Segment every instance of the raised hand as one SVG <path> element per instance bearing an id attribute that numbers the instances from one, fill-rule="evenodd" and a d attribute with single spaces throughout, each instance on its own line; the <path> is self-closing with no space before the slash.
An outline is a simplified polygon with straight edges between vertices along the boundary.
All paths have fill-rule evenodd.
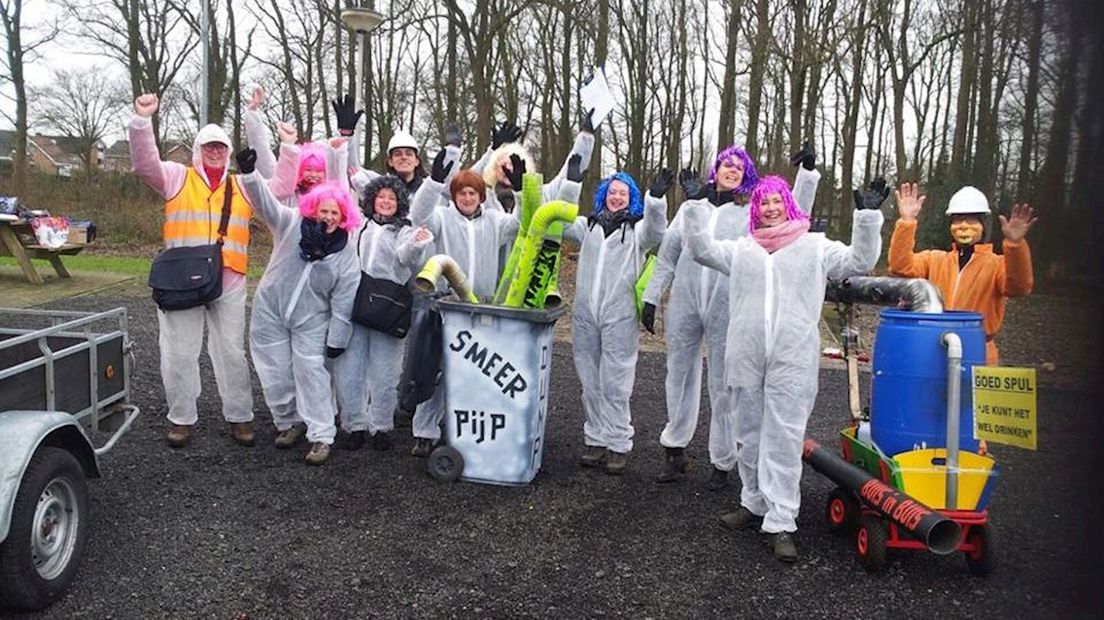
<path id="1" fill-rule="evenodd" d="M 583 172 L 581 168 L 581 155 L 576 153 L 569 157 L 566 175 L 567 180 L 573 182 L 581 183 L 583 178 Z"/>
<path id="2" fill-rule="evenodd" d="M 521 191 L 522 185 L 522 178 L 526 171 L 526 165 L 524 160 L 517 154 L 510 155 L 510 167 L 503 165 L 503 170 L 510 182 L 511 186 L 514 191 Z"/>
<path id="3" fill-rule="evenodd" d="M 516 126 L 513 122 L 508 120 L 501 123 L 498 128 L 492 130 L 492 148 L 496 149 L 504 144 L 519 141 L 523 133 L 520 128 Z"/>
<path id="4" fill-rule="evenodd" d="M 297 132 L 294 126 L 285 122 L 279 122 L 277 125 L 277 132 L 280 142 L 286 144 L 294 144 L 297 142 L 298 138 Z"/>
<path id="5" fill-rule="evenodd" d="M 142 94 L 134 100 L 134 109 L 136 114 L 141 117 L 150 118 L 157 112 L 159 105 L 159 98 L 154 94 Z"/>
<path id="6" fill-rule="evenodd" d="M 264 102 L 264 88 L 258 85 L 253 90 L 247 106 L 249 110 L 258 110 Z"/>
<path id="7" fill-rule="evenodd" d="M 1038 219 L 1034 214 L 1033 209 L 1027 204 L 1016 204 L 1012 206 L 1011 218 L 1007 218 L 1003 215 L 999 216 L 1003 236 L 1006 241 L 1019 241 L 1025 238 L 1026 234 Z"/>
<path id="8" fill-rule="evenodd" d="M 645 302 L 642 307 L 641 318 L 642 323 L 646 330 L 652 334 L 655 334 L 654 325 L 656 310 L 655 305 Z"/>
<path id="9" fill-rule="evenodd" d="M 450 123 L 445 128 L 445 144 L 457 147 L 462 146 L 462 135 L 460 129 L 456 123 Z"/>
<path id="10" fill-rule="evenodd" d="M 581 129 L 586 132 L 594 134 L 597 129 L 593 121 L 594 109 L 587 110 L 587 112 L 581 124 Z"/>
<path id="11" fill-rule="evenodd" d="M 876 177 L 869 185 L 867 190 L 861 191 L 857 189 L 853 191 L 853 196 L 854 208 L 857 210 L 878 210 L 891 191 L 887 185 L 885 179 L 881 177 Z"/>
<path id="12" fill-rule="evenodd" d="M 257 159 L 257 152 L 251 148 L 247 148 L 238 152 L 235 156 L 237 163 L 238 170 L 240 174 L 247 174 L 251 173 L 255 170 L 255 166 Z"/>
<path id="13" fill-rule="evenodd" d="M 420 244 L 426 243 L 432 240 L 432 234 L 426 227 L 422 226 L 415 230 L 414 235 L 414 241 Z"/>
<path id="14" fill-rule="evenodd" d="M 807 170 L 812 170 L 815 168 L 816 154 L 815 149 L 811 146 L 810 142 L 806 141 L 798 152 L 793 154 L 790 159 L 790 164 L 795 167 L 799 165 L 803 166 Z"/>
<path id="15" fill-rule="evenodd" d="M 673 185 L 675 177 L 673 171 L 665 167 L 657 171 L 650 188 L 650 193 L 653 197 L 662 198 Z"/>
<path id="16" fill-rule="evenodd" d="M 344 145 L 348 142 L 348 138 L 344 136 L 331 137 L 329 141 L 330 146 L 334 149 L 338 149 Z"/>
<path id="17" fill-rule="evenodd" d="M 450 161 L 445 166 L 446 149 L 442 148 L 437 153 L 433 161 L 431 169 L 431 176 L 432 180 L 438 183 L 444 183 L 455 162 Z"/>
<path id="18" fill-rule="evenodd" d="M 351 94 L 345 94 L 341 100 L 336 99 L 331 102 L 336 116 L 339 132 L 343 135 L 350 135 L 355 132 L 355 129 L 364 111 L 355 109 L 355 101 Z"/>
<path id="19" fill-rule="evenodd" d="M 918 216 L 923 206 L 926 196 L 920 193 L 918 184 L 903 183 L 895 193 L 895 200 L 897 204 L 900 219 L 904 221 L 914 221 Z"/>
<path id="20" fill-rule="evenodd" d="M 679 183 L 687 200 L 695 200 L 705 197 L 707 193 L 707 187 L 701 180 L 697 172 L 690 168 L 683 168 L 679 174 Z"/>

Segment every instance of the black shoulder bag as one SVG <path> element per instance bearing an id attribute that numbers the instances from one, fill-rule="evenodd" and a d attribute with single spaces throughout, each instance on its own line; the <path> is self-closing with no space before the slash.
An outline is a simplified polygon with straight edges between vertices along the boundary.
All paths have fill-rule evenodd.
<path id="1" fill-rule="evenodd" d="M 230 218 L 233 189 L 233 177 L 228 174 L 217 240 L 214 244 L 172 248 L 163 251 L 156 256 L 152 264 L 149 279 L 153 299 L 162 311 L 183 310 L 206 305 L 218 299 L 222 293 L 222 249 Z"/>
<path id="2" fill-rule="evenodd" d="M 400 338 L 405 338 L 411 324 L 411 311 L 413 303 L 412 293 L 406 285 L 380 278 L 376 278 L 362 271 L 352 311 L 352 320 L 361 325 Z M 359 253 L 360 242 L 358 237 L 357 248 Z"/>

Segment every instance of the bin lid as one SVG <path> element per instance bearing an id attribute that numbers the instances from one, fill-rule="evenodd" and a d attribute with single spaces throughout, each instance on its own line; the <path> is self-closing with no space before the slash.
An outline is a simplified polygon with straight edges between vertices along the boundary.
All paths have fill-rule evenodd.
<path id="1" fill-rule="evenodd" d="M 492 305 L 488 304 L 473 304 L 457 300 L 453 295 L 448 298 L 438 299 L 433 302 L 440 311 L 461 312 L 473 314 L 489 315 L 512 319 L 544 324 L 554 323 L 566 310 L 566 305 L 562 304 L 549 308 L 539 309 L 518 308 Z"/>

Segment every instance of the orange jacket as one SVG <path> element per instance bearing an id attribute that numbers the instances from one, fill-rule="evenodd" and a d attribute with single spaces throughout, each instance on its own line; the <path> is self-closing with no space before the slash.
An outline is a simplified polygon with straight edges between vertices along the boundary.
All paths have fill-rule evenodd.
<path id="1" fill-rule="evenodd" d="M 946 309 L 977 312 L 982 315 L 987 344 L 987 365 L 998 365 L 999 355 L 994 339 L 1003 322 L 1006 298 L 1028 295 L 1033 287 L 1033 271 L 1029 246 L 1026 241 L 1003 241 L 1004 255 L 994 254 L 992 244 L 978 244 L 974 246 L 974 254 L 960 273 L 958 252 L 952 245 L 952 251 L 936 250 L 913 252 L 917 222 L 897 220 L 889 246 L 889 268 L 891 275 L 902 277 L 925 278 L 940 290 Z"/>

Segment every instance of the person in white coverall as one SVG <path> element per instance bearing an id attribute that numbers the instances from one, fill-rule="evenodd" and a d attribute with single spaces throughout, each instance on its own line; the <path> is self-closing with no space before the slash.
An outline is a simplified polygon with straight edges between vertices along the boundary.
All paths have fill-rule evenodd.
<path id="1" fill-rule="evenodd" d="M 334 360 L 333 372 L 342 430 L 348 434 L 342 447 L 352 450 L 361 448 L 370 434 L 373 449 L 386 450 L 391 448 L 403 354 L 404 341 L 395 336 L 354 322 L 352 336 L 346 353 Z M 428 229 L 412 227 L 409 218 L 409 201 L 404 183 L 392 174 L 375 178 L 367 185 L 361 197 L 361 208 L 369 216 L 363 226 L 352 235 L 361 271 L 372 277 L 404 286 L 427 259 L 427 248 L 434 239 Z"/>
<path id="2" fill-rule="evenodd" d="M 339 181 L 322 182 L 300 198 L 297 210 L 285 206 L 268 191 L 259 174 L 253 172 L 257 152 L 248 148 L 237 155 L 244 189 L 254 204 L 257 216 L 273 233 L 273 249 L 262 279 L 254 293 L 249 335 L 251 355 L 278 433 L 275 446 L 290 449 L 304 433 L 300 422 L 306 422 L 305 436 L 312 445 L 305 461 L 317 466 L 327 461 L 336 431 L 331 377 L 325 366 L 325 359 L 339 357 L 345 350 L 352 334 L 351 313 L 360 276 L 360 268 L 354 244 L 349 242 L 349 231 L 359 229 L 362 218 L 347 188 Z"/>
<path id="3" fill-rule="evenodd" d="M 134 115 L 127 125 L 133 172 L 165 200 L 164 246 L 168 248 L 207 245 L 217 240 L 225 194 L 230 193 L 231 215 L 223 248 L 222 295 L 215 301 L 203 307 L 158 312 L 160 367 L 171 427 L 165 439 L 174 448 L 188 444 L 198 417 L 196 401 L 202 391 L 198 360 L 202 348 L 204 326 L 208 330 L 207 345 L 222 406 L 222 414 L 229 424 L 231 438 L 240 445 L 254 445 L 252 394 L 248 362 L 245 353 L 245 307 L 250 215 L 252 210 L 229 166 L 231 143 L 225 131 L 213 124 L 202 127 L 195 137 L 191 166 L 160 160 L 151 118 L 158 111 L 159 101 L 155 95 L 143 94 L 134 100 Z M 292 191 L 297 164 L 290 160 L 276 169 L 268 185 L 273 192 Z M 282 153 L 295 148 L 293 135 L 290 143 L 285 139 L 281 147 Z"/>
<path id="4" fill-rule="evenodd" d="M 666 395 L 667 423 L 659 436 L 666 453 L 664 468 L 655 480 L 662 483 L 677 481 L 689 468 L 690 462 L 684 453 L 696 430 L 701 402 L 702 358 L 701 345 L 705 342 L 708 358 L 708 385 L 710 406 L 709 457 L 714 469 L 708 482 L 710 490 L 718 491 L 728 485 L 728 474 L 736 465 L 736 447 L 733 439 L 734 423 L 723 380 L 724 357 L 728 318 L 726 281 L 718 272 L 704 268 L 683 250 L 681 209 L 673 219 L 658 250 L 655 270 L 643 297 L 642 321 L 646 329 L 654 333 L 655 311 L 669 286 L 671 291 L 664 319 L 664 335 L 667 356 Z M 732 145 L 718 153 L 709 174 L 709 182 L 703 187 L 697 186 L 693 174 L 685 170 L 682 175 L 688 198 L 697 199 L 702 193 L 711 212 L 707 228 L 714 238 L 724 240 L 736 239 L 747 234 L 747 206 L 745 202 L 759 179 L 754 163 L 743 148 Z M 798 167 L 794 195 L 798 205 L 806 214 L 811 211 L 820 175 L 815 169 L 815 155 L 807 143 L 790 161 Z"/>
<path id="5" fill-rule="evenodd" d="M 585 448 L 579 464 L 597 468 L 604 460 L 607 474 L 621 475 L 625 471 L 634 433 L 629 402 L 634 384 L 639 341 L 634 288 L 648 253 L 661 243 L 666 225 L 666 202 L 663 198 L 675 179 L 669 170 L 661 170 L 647 197 L 643 197 L 634 179 L 627 173 L 619 172 L 603 180 L 595 191 L 593 215 L 581 216 L 564 228 L 563 239 L 580 245 L 574 301 L 572 305 L 573 357 L 583 390 L 582 399 L 585 412 L 584 435 Z M 572 172 L 567 177 L 577 201 L 580 173 Z"/>
<path id="6" fill-rule="evenodd" d="M 453 258 L 464 272 L 476 296 L 483 300 L 493 298 L 499 275 L 499 250 L 515 237 L 519 226 L 516 215 L 486 208 L 486 187 L 482 177 L 472 170 L 463 170 L 456 174 L 449 185 L 451 204 L 446 207 L 437 207 L 444 184 L 456 162 L 457 151 L 442 149 L 434 159 L 429 177 L 422 184 L 412 201 L 411 218 L 414 225 L 426 227 L 434 237 L 437 251 Z M 411 425 L 415 441 L 411 454 L 420 457 L 428 456 L 434 443 L 440 438 L 440 426 L 444 413 L 443 389 L 439 386 L 433 396 L 417 408 Z M 524 162 L 515 158 L 516 165 L 511 173 L 520 187 L 520 179 L 525 170 Z"/>
<path id="7" fill-rule="evenodd" d="M 695 260 L 729 277 L 729 316 L 724 378 L 726 387 L 734 393 L 728 402 L 735 406 L 739 472 L 743 486 L 740 509 L 721 517 L 723 525 L 736 530 L 760 524 L 762 531 L 773 535 L 773 552 L 778 559 L 791 562 L 798 557 L 793 540 L 800 503 L 801 454 L 806 425 L 816 397 L 819 365 L 819 323 L 828 278 L 841 278 L 865 273 L 874 267 L 880 253 L 883 216 L 876 206 L 855 211 L 851 246 L 827 239 L 822 233 L 809 233 L 809 218 L 797 207 L 787 183 L 780 177 L 772 176 L 762 179 L 750 196 L 749 235 L 737 240 L 718 240 L 708 235 L 708 208 L 698 204 L 687 205 L 684 226 L 687 247 Z"/>

